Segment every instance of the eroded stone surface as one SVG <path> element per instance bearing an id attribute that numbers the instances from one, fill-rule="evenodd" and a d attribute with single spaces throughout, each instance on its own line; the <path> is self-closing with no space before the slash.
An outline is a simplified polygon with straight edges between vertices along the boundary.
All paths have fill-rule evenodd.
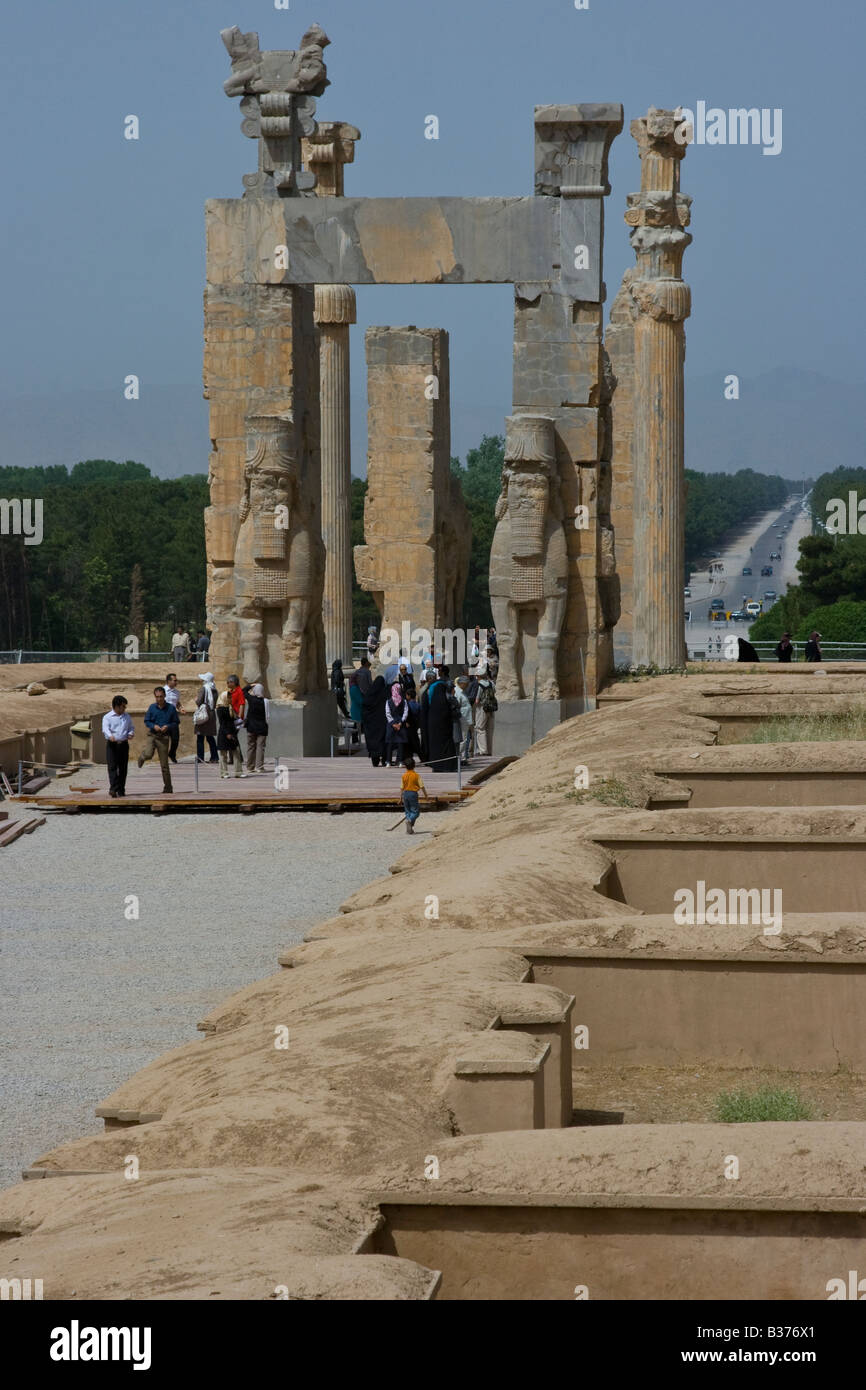
<path id="1" fill-rule="evenodd" d="M 450 408 L 448 334 L 442 329 L 371 327 L 366 334 L 368 381 L 368 486 L 364 514 L 365 544 L 354 549 L 356 573 L 362 587 L 372 593 L 380 610 L 382 630 L 389 629 L 402 635 L 404 623 L 430 632 L 457 628 L 461 620 L 471 541 L 471 528 L 459 482 L 450 471 Z"/>

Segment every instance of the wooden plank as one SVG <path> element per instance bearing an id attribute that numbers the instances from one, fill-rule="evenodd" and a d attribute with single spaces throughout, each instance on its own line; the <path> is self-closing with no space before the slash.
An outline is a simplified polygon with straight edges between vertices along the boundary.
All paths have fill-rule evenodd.
<path id="1" fill-rule="evenodd" d="M 0 847 L 4 847 L 13 842 L 25 834 L 31 833 L 39 825 L 44 824 L 45 817 L 33 817 L 23 820 L 9 823 L 0 834 Z"/>

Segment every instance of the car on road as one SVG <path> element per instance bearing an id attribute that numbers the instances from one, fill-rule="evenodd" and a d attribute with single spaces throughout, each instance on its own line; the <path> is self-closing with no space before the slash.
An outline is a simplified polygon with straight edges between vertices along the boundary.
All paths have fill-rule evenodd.
<path id="1" fill-rule="evenodd" d="M 710 603 L 710 611 L 725 611 L 726 606 L 723 598 L 713 598 Z"/>
<path id="2" fill-rule="evenodd" d="M 780 560 L 782 559 L 781 552 L 776 551 L 771 553 L 769 557 L 771 561 Z"/>
<path id="3" fill-rule="evenodd" d="M 772 576 L 773 572 L 772 566 L 766 565 L 761 568 L 761 577 L 765 577 Z"/>
<path id="4" fill-rule="evenodd" d="M 758 600 L 749 600 L 745 606 L 747 612 L 752 619 L 760 615 L 762 611 L 762 603 Z"/>
<path id="5" fill-rule="evenodd" d="M 742 576 L 752 576 L 752 567 L 747 566 L 742 569 Z"/>
<path id="6" fill-rule="evenodd" d="M 750 622 L 752 619 L 752 615 L 745 609 L 739 609 L 732 611 L 731 616 L 732 621 L 737 622 Z"/>
<path id="7" fill-rule="evenodd" d="M 691 598 L 691 590 L 689 586 L 684 589 L 684 598 Z"/>
<path id="8" fill-rule="evenodd" d="M 776 591 L 772 590 L 765 590 L 763 596 L 765 601 L 775 602 L 777 596 Z"/>

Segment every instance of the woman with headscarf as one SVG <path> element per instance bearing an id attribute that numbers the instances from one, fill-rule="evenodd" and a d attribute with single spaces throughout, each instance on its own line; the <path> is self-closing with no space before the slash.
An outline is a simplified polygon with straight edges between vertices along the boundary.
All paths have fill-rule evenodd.
<path id="1" fill-rule="evenodd" d="M 821 634 L 816 631 L 812 631 L 805 645 L 804 655 L 807 662 L 817 662 L 823 659 L 820 646 Z"/>
<path id="2" fill-rule="evenodd" d="M 387 766 L 386 744 L 387 724 L 385 708 L 388 694 L 384 677 L 378 675 L 363 698 L 362 723 L 367 749 L 373 766 Z"/>
<path id="3" fill-rule="evenodd" d="M 219 755 L 220 778 L 229 778 L 229 764 L 233 762 L 235 778 L 245 776 L 238 732 L 235 723 L 235 714 L 232 705 L 230 691 L 227 689 L 219 695 L 216 706 L 217 731 L 216 742 Z"/>
<path id="4" fill-rule="evenodd" d="M 269 702 L 264 696 L 263 686 L 258 682 L 244 688 L 244 693 L 247 703 L 246 727 L 247 733 L 247 749 L 246 770 L 248 774 L 255 773 L 264 774 L 265 747 L 268 731 Z"/>
<path id="5" fill-rule="evenodd" d="M 429 682 L 421 703 L 422 746 L 425 750 L 425 761 L 436 772 L 457 771 L 457 752 L 453 737 L 453 717 L 449 699 L 449 673 L 447 665 L 440 665 L 436 678 Z"/>
<path id="6" fill-rule="evenodd" d="M 357 678 L 359 672 L 355 668 L 349 677 L 348 684 L 350 712 L 350 718 L 359 725 L 362 721 L 363 707 L 363 692 Z"/>
<path id="7" fill-rule="evenodd" d="M 204 743 L 207 738 L 210 755 L 208 762 L 218 763 L 217 747 L 215 737 L 217 731 L 216 712 L 217 694 L 212 673 L 208 671 L 200 675 L 202 685 L 195 699 L 197 711 L 193 718 L 196 740 L 196 756 L 199 763 L 204 762 Z M 205 714 L 198 714 L 203 709 Z"/>
<path id="8" fill-rule="evenodd" d="M 346 705 L 345 694 L 345 677 L 343 672 L 341 660 L 335 659 L 331 667 L 330 683 L 331 691 L 335 696 L 338 707 L 346 719 L 352 718 Z"/>
<path id="9" fill-rule="evenodd" d="M 403 693 L 399 681 L 394 681 L 385 708 L 387 726 L 386 739 L 386 761 L 393 766 L 404 761 L 410 752 L 409 739 L 409 724 L 410 714 L 409 705 Z"/>

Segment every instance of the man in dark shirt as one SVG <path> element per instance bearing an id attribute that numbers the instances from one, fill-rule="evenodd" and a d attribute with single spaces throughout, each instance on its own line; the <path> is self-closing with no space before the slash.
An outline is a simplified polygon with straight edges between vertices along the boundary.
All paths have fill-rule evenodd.
<path id="1" fill-rule="evenodd" d="M 139 768 L 156 753 L 158 757 L 163 778 L 163 792 L 168 793 L 173 792 L 170 770 L 169 757 L 172 730 L 180 724 L 176 708 L 166 701 L 164 686 L 154 688 L 155 702 L 148 707 L 144 717 L 144 722 L 148 735 L 144 750 L 138 757 Z"/>
<path id="2" fill-rule="evenodd" d="M 369 659 L 365 656 L 361 658 L 360 665 L 355 674 L 357 686 L 363 696 L 369 693 L 372 687 L 373 679 Z"/>
<path id="3" fill-rule="evenodd" d="M 823 660 L 820 644 L 821 634 L 814 630 L 810 635 L 805 645 L 805 660 L 808 662 L 818 662 Z"/>

